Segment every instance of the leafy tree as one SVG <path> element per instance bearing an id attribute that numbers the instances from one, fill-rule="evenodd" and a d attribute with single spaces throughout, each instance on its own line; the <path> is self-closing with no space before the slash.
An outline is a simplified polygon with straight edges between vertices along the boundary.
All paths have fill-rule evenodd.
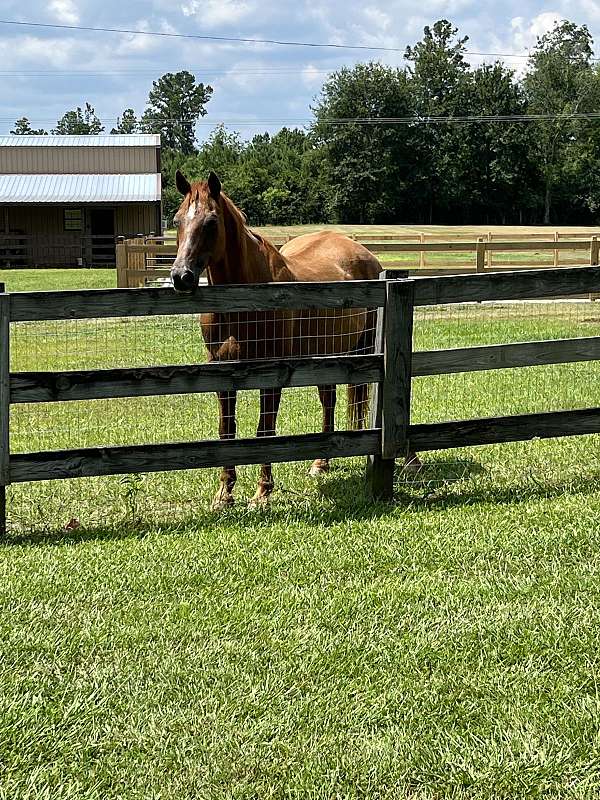
<path id="1" fill-rule="evenodd" d="M 66 135 L 96 135 L 104 132 L 104 127 L 95 113 L 95 110 L 87 101 L 83 110 L 79 107 L 64 114 L 62 118 L 58 120 L 56 128 L 52 132 L 53 134 Z"/>
<path id="2" fill-rule="evenodd" d="M 414 199 L 422 207 L 422 216 L 431 224 L 438 213 L 442 219 L 452 206 L 459 206 L 463 199 L 460 188 L 468 168 L 460 123 L 435 122 L 424 124 L 429 117 L 444 117 L 463 116 L 468 108 L 469 65 L 464 58 L 467 37 L 458 38 L 458 30 L 446 19 L 436 21 L 433 27 L 425 26 L 423 39 L 412 47 L 406 47 L 405 58 L 411 63 L 408 68 L 410 96 L 412 100 L 412 110 L 419 123 L 413 130 L 415 169 L 413 176 Z"/>
<path id="3" fill-rule="evenodd" d="M 406 117 L 409 112 L 410 102 L 406 72 L 376 63 L 366 63 L 344 68 L 332 74 L 325 84 L 314 109 L 316 120 L 312 130 L 313 141 L 325 150 L 326 168 L 322 177 L 329 186 L 329 205 L 333 218 L 340 221 L 364 223 L 395 219 L 404 200 L 403 191 L 410 169 L 410 132 L 407 127 L 369 123 L 374 118 Z M 354 120 L 350 122 L 336 123 L 338 119 Z"/>
<path id="4" fill-rule="evenodd" d="M 213 91 L 212 87 L 196 82 L 194 75 L 186 70 L 175 73 L 167 73 L 154 82 L 148 96 L 147 107 L 141 121 L 142 130 L 152 133 L 161 133 L 163 147 L 175 148 L 187 156 L 195 152 L 195 128 L 198 118 L 207 114 L 205 106 L 212 96 Z"/>
<path id="5" fill-rule="evenodd" d="M 211 170 L 217 173 L 223 180 L 227 180 L 242 159 L 244 151 L 244 144 L 237 132 L 230 131 L 222 123 L 212 131 L 207 139 L 202 145 L 194 162 L 195 166 L 195 177 L 204 178 Z"/>
<path id="6" fill-rule="evenodd" d="M 18 135 L 47 135 L 47 131 L 43 129 L 36 129 L 32 128 L 29 119 L 26 117 L 22 117 L 16 120 L 14 130 L 11 130 L 11 134 Z"/>
<path id="7" fill-rule="evenodd" d="M 543 222 L 550 223 L 554 197 L 572 179 L 572 166 L 578 159 L 578 151 L 591 131 L 588 120 L 574 119 L 572 115 L 597 110 L 600 99 L 600 84 L 597 71 L 592 67 L 592 39 L 587 27 L 565 20 L 556 23 L 553 29 L 538 39 L 535 49 L 530 57 L 524 83 L 530 114 L 551 115 L 534 123 L 535 151 L 544 185 L 544 203 Z"/>
<path id="8" fill-rule="evenodd" d="M 129 108 L 124 110 L 122 115 L 119 119 L 118 117 L 116 126 L 111 130 L 111 134 L 132 134 L 138 132 L 140 125 L 133 109 Z"/>
<path id="9" fill-rule="evenodd" d="M 538 180 L 530 157 L 531 143 L 530 129 L 526 123 L 506 121 L 461 123 L 463 163 L 467 165 L 461 185 L 463 197 L 461 205 L 467 212 L 470 221 L 507 223 L 508 219 L 522 222 L 523 213 L 535 208 L 538 198 Z M 470 74 L 467 90 L 471 114 L 489 117 L 511 117 L 525 113 L 525 100 L 522 89 L 515 80 L 513 72 L 498 62 L 492 65 L 483 65 Z"/>

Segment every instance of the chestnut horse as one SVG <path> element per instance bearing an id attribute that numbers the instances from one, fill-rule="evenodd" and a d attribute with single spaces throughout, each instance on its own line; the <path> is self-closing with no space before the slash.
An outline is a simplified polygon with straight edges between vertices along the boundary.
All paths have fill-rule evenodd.
<path id="1" fill-rule="evenodd" d="M 218 177 L 211 172 L 207 181 L 191 183 L 177 170 L 176 184 L 184 199 L 174 219 L 177 230 L 177 254 L 170 272 L 175 291 L 190 293 L 197 288 L 200 275 L 206 269 L 209 285 L 254 284 L 287 281 L 330 281 L 377 278 L 381 268 L 377 259 L 362 245 L 339 233 L 323 232 L 296 237 L 279 250 L 246 226 L 244 215 L 222 191 Z M 340 354 L 372 350 L 375 311 L 366 309 L 326 310 L 316 311 L 269 311 L 246 313 L 211 313 L 201 315 L 201 328 L 211 361 Z M 257 437 L 274 435 L 282 389 L 266 389 L 260 391 L 260 416 Z M 236 432 L 236 392 L 218 392 L 220 411 L 219 434 L 222 439 L 234 439 Z M 367 386 L 349 386 L 348 395 L 351 424 L 361 428 L 366 414 Z M 214 510 L 232 504 L 236 473 L 236 466 L 224 466 L 221 474 L 220 487 L 213 502 Z M 318 386 L 323 412 L 322 431 L 333 431 L 336 386 Z M 274 486 L 271 464 L 262 464 L 257 491 L 250 505 L 266 504 Z M 317 475 L 329 469 L 328 459 L 322 458 L 313 463 L 310 474 Z"/>

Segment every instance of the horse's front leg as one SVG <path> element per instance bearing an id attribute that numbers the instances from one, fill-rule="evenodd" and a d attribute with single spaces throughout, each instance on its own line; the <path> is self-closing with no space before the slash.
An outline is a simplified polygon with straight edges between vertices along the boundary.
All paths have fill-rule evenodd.
<path id="1" fill-rule="evenodd" d="M 273 436 L 276 432 L 276 423 L 281 397 L 281 389 L 265 389 L 260 391 L 260 417 L 257 432 L 257 437 Z M 274 488 L 274 483 L 271 464 L 261 464 L 261 472 L 256 493 L 249 503 L 250 507 L 266 506 Z"/>
<path id="2" fill-rule="evenodd" d="M 234 439 L 236 434 L 236 392 L 218 392 L 219 408 L 219 438 L 223 440 Z M 235 466 L 223 466 L 220 481 L 220 487 L 212 503 L 211 510 L 220 510 L 234 503 L 233 491 L 237 477 Z"/>
<path id="3" fill-rule="evenodd" d="M 334 431 L 334 423 L 336 399 L 336 385 L 318 386 L 320 402 L 321 401 L 323 413 L 322 422 L 322 431 L 325 433 Z M 316 477 L 330 470 L 329 459 L 325 458 L 321 458 L 314 461 L 309 471 L 309 476 Z"/>

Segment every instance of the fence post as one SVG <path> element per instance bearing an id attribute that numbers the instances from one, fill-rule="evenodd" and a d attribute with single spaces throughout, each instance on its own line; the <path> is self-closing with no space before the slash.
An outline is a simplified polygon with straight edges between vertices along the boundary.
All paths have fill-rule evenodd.
<path id="1" fill-rule="evenodd" d="M 556 269 L 559 265 L 559 251 L 560 250 L 556 249 L 552 252 L 554 252 L 553 263 L 553 265 Z M 557 230 L 554 234 L 554 241 L 558 242 L 559 240 L 560 235 L 558 231 Z"/>
<path id="2" fill-rule="evenodd" d="M 490 271 L 492 269 L 493 261 L 492 249 L 489 246 L 487 256 L 487 267 Z M 488 244 L 491 244 L 493 236 L 492 232 L 488 232 L 487 239 Z"/>
<path id="3" fill-rule="evenodd" d="M 6 514 L 6 487 L 10 482 L 9 463 L 10 452 L 9 447 L 10 380 L 10 297 L 5 291 L 5 285 L 0 282 L 0 537 L 4 537 L 7 531 Z"/>
<path id="4" fill-rule="evenodd" d="M 386 271 L 380 273 L 380 278 L 386 280 L 386 306 L 378 309 L 376 337 L 376 352 L 383 352 L 384 362 L 384 378 L 381 383 L 375 384 L 370 422 L 370 427 L 381 428 L 381 453 L 370 455 L 367 460 L 367 476 L 371 494 L 378 499 L 392 499 L 395 456 L 407 456 L 408 444 L 407 436 L 410 417 L 414 281 L 404 280 L 397 282 L 393 279 L 407 277 L 407 271 Z"/>
<path id="5" fill-rule="evenodd" d="M 127 246 L 124 237 L 118 237 L 118 241 L 116 245 L 116 266 L 117 288 L 127 288 L 127 276 L 126 272 L 127 268 Z"/>
<path id="6" fill-rule="evenodd" d="M 425 253 L 423 249 L 421 249 L 420 254 L 419 263 L 419 267 L 420 269 L 424 269 L 426 265 L 425 258 Z M 420 233 L 420 243 L 423 244 L 425 243 L 425 237 L 424 233 Z"/>
<path id="7" fill-rule="evenodd" d="M 480 273 L 485 271 L 485 257 L 486 251 L 485 242 L 483 237 L 479 237 L 476 244 L 476 272 Z"/>
<path id="8" fill-rule="evenodd" d="M 590 248 L 590 266 L 598 266 L 600 263 L 600 241 L 596 235 L 591 237 Z M 589 297 L 590 300 L 595 301 L 600 297 L 600 294 L 596 293 L 591 293 Z"/>

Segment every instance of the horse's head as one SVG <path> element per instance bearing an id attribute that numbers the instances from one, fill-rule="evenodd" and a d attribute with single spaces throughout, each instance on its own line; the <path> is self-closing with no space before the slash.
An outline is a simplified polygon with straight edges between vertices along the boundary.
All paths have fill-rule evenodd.
<path id="1" fill-rule="evenodd" d="M 221 191 L 221 184 L 217 175 L 211 172 L 207 181 L 191 183 L 178 169 L 176 173 L 176 186 L 184 198 L 179 209 L 173 218 L 177 231 L 177 254 L 170 273 L 175 291 L 190 293 L 197 288 L 200 276 L 210 261 L 216 261 L 221 257 L 224 250 L 223 214 L 220 201 Z"/>

